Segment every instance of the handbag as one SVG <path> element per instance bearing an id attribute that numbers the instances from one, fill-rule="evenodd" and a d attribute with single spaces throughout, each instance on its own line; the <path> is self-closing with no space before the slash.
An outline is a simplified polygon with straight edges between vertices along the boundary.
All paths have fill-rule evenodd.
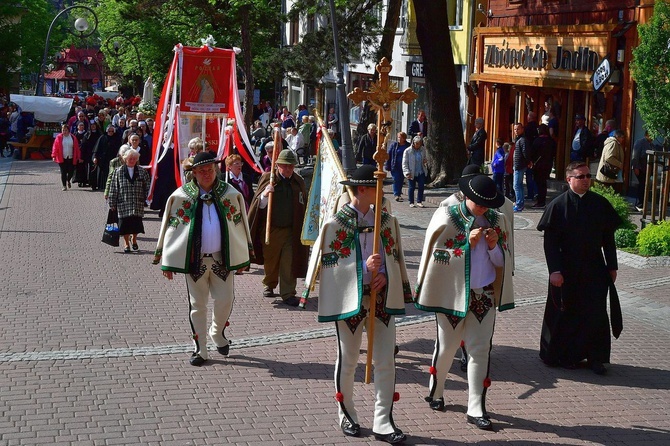
<path id="1" fill-rule="evenodd" d="M 601 173 L 606 177 L 610 179 L 614 179 L 614 180 L 618 178 L 618 175 L 621 169 L 618 167 L 608 163 L 608 162 L 604 161 L 603 164 L 600 169 L 600 173 Z"/>
<path id="2" fill-rule="evenodd" d="M 117 248 L 120 244 L 120 234 L 118 224 L 118 213 L 109 208 L 106 222 L 105 227 L 101 241 L 106 244 Z"/>
<path id="3" fill-rule="evenodd" d="M 115 222 L 114 224 L 107 224 L 105 227 L 102 238 L 102 242 L 106 244 L 117 248 L 120 244 L 120 234 L 118 226 Z"/>

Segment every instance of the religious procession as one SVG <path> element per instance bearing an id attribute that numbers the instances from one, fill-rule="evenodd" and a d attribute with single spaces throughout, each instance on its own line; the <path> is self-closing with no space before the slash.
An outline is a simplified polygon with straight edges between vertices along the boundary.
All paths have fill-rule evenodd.
<path id="1" fill-rule="evenodd" d="M 382 28 L 403 30 L 402 39 L 380 40 L 363 65 L 354 63 L 342 33 L 366 39 L 342 5 L 316 8 L 328 27 L 289 22 L 279 34 L 292 61 L 270 75 L 269 61 L 256 68 L 245 23 L 230 38 L 226 33 L 170 44 L 159 65 L 143 44 L 137 47 L 97 22 L 103 6 L 78 1 L 55 12 L 32 89 L 0 86 L 0 251 L 14 275 L 4 283 L 0 364 L 6 410 L 0 412 L 0 443 L 13 444 L 458 444 L 462 443 L 613 444 L 665 443 L 670 437 L 666 416 L 670 361 L 657 347 L 670 341 L 666 290 L 670 271 L 670 231 L 666 231 L 670 193 L 670 145 L 659 120 L 644 105 L 641 68 L 623 68 L 644 47 L 644 30 L 670 14 L 668 2 L 592 2 L 537 15 L 535 2 L 391 2 L 371 16 Z M 100 49 L 65 47 L 50 64 L 49 41 L 56 20 L 71 22 L 82 41 L 95 36 Z M 334 51 L 322 67 L 300 41 L 323 27 Z M 205 20 L 230 18 L 211 5 L 197 3 Z M 269 19 L 275 5 L 257 5 L 256 14 Z M 304 2 L 280 2 L 297 17 Z M 138 55 L 125 79 L 122 72 L 134 50 Z M 440 22 L 451 31 L 427 38 Z M 141 12 L 136 23 L 155 23 Z M 143 61 L 155 72 L 144 78 Z"/>

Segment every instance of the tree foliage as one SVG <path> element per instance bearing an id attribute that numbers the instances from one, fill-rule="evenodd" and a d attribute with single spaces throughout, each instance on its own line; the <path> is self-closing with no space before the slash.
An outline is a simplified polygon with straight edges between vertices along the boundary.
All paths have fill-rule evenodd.
<path id="1" fill-rule="evenodd" d="M 19 69 L 23 73 L 37 73 L 41 62 L 47 31 L 56 11 L 47 0 L 24 0 L 20 1 L 0 1 L 0 89 L 8 89 L 14 72 Z M 59 34 L 57 29 L 55 34 Z"/>
<path id="2" fill-rule="evenodd" d="M 328 1 L 316 0 L 297 0 L 288 13 L 288 20 L 310 20 L 311 17 L 318 16 L 324 21 L 323 26 L 318 26 L 312 31 L 303 34 L 299 43 L 287 47 L 282 57 L 285 71 L 296 74 L 307 85 L 316 86 L 321 78 L 335 66 L 331 19 Z M 379 9 L 384 2 L 381 0 L 336 0 L 336 20 L 339 32 L 339 40 L 342 64 L 346 64 L 356 60 L 365 59 L 374 60 L 379 46 L 379 36 L 382 32 L 379 21 Z"/>
<path id="3" fill-rule="evenodd" d="M 639 46 L 633 50 L 632 74 L 637 84 L 638 92 L 637 107 L 645 123 L 645 127 L 653 138 L 661 136 L 667 139 L 670 135 L 670 3 L 666 0 L 660 0 L 655 3 L 653 15 L 648 23 L 638 27 L 639 37 Z"/>

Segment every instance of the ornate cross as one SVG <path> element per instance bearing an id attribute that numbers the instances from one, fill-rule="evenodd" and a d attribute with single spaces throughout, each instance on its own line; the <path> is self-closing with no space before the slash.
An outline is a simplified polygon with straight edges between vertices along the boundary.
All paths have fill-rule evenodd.
<path id="1" fill-rule="evenodd" d="M 400 93 L 396 84 L 389 81 L 389 76 L 392 66 L 385 56 L 377 66 L 376 64 L 376 70 L 379 74 L 379 80 L 371 85 L 370 91 L 365 91 L 357 87 L 347 97 L 357 105 L 362 101 L 368 101 L 372 109 L 378 114 L 378 127 L 380 134 L 378 140 L 376 152 L 373 157 L 378 164 L 378 170 L 383 171 L 382 166 L 388 158 L 386 150 L 388 134 L 388 129 L 393 121 L 391 114 L 392 108 L 397 101 L 402 101 L 408 104 L 415 100 L 419 96 L 410 88 Z"/>
<path id="2" fill-rule="evenodd" d="M 397 101 L 401 100 L 408 104 L 417 98 L 417 94 L 409 88 L 403 92 L 399 92 L 396 83 L 389 83 L 389 74 L 391 70 L 391 65 L 385 56 L 375 68 L 379 73 L 379 80 L 372 85 L 370 91 L 364 91 L 357 87 L 348 96 L 356 105 L 365 100 L 371 104 L 371 108 L 376 111 L 378 116 L 377 125 L 380 134 L 378 138 L 377 146 L 373 158 L 377 163 L 377 170 L 374 175 L 377 181 L 376 188 L 375 210 L 382 210 L 383 181 L 386 176 L 383 166 L 388 157 L 386 149 L 389 135 L 388 130 L 393 120 L 391 114 L 392 107 Z M 369 313 L 373 316 L 368 318 L 368 326 L 367 330 L 368 342 L 365 383 L 371 383 L 371 378 L 374 336 L 375 309 L 377 292 L 373 290 L 370 296 L 370 304 Z M 381 212 L 375 211 L 374 234 L 380 234 L 381 222 Z M 373 240 L 373 253 L 378 255 L 380 236 L 375 236 Z M 372 282 L 376 276 L 376 272 L 372 272 Z"/>

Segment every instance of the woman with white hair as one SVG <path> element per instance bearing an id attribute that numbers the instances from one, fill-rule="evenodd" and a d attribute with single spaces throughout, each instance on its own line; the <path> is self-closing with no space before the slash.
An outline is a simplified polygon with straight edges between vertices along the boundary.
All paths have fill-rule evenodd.
<path id="1" fill-rule="evenodd" d="M 133 252 L 138 252 L 137 233 L 144 233 L 143 218 L 146 201 L 149 192 L 150 180 L 149 173 L 138 164 L 140 155 L 135 149 L 129 148 L 122 156 L 124 164 L 113 171 L 109 192 L 109 205 L 111 210 L 118 212 L 119 222 L 119 232 L 124 238 L 124 253 L 131 253 L 131 242 Z"/>
<path id="2" fill-rule="evenodd" d="M 131 149 L 130 145 L 124 144 L 120 146 L 118 151 L 117 156 L 110 160 L 109 164 L 109 168 L 104 191 L 104 197 L 106 201 L 108 199 L 112 177 L 116 169 L 124 164 L 124 158 L 125 152 Z"/>
<path id="3" fill-rule="evenodd" d="M 369 124 L 367 128 L 368 132 L 364 136 L 360 138 L 357 149 L 356 160 L 362 164 L 377 165 L 373 157 L 373 156 L 377 148 L 377 126 L 374 124 Z"/>

